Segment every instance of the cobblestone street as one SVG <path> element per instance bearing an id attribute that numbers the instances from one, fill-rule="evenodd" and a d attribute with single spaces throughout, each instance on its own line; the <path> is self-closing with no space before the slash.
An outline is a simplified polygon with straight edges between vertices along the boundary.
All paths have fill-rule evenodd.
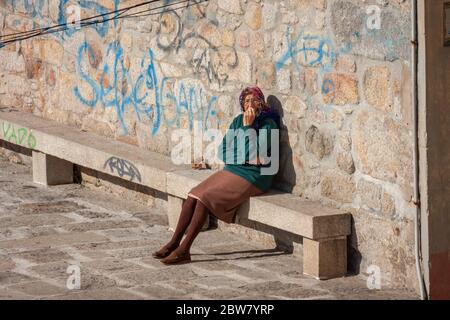
<path id="1" fill-rule="evenodd" d="M 353 276 L 326 281 L 318 281 L 302 275 L 300 258 L 275 249 L 249 242 L 237 235 L 216 230 L 211 230 L 201 233 L 194 244 L 192 254 L 192 263 L 178 266 L 166 266 L 151 257 L 151 253 L 167 241 L 172 234 L 167 228 L 166 214 L 122 199 L 116 196 L 87 188 L 76 184 L 46 188 L 33 183 L 30 167 L 12 163 L 0 156 L 0 299 L 418 299 L 415 293 L 395 289 L 368 290 L 364 275 Z M 81 288 L 77 290 L 67 289 L 68 266 L 80 266 Z"/>

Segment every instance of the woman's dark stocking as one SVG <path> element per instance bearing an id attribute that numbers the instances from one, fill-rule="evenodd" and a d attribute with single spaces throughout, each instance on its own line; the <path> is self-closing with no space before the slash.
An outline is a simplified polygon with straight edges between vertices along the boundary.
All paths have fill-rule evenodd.
<path id="1" fill-rule="evenodd" d="M 210 210 L 199 201 L 197 201 L 194 214 L 190 222 L 187 232 L 186 236 L 183 240 L 178 248 L 171 252 L 171 254 L 161 261 L 166 264 L 175 264 L 189 262 L 191 261 L 190 254 L 190 249 L 193 242 L 201 230 L 207 219 Z"/>
<path id="2" fill-rule="evenodd" d="M 163 258 L 167 257 L 170 253 L 178 247 L 182 239 L 184 234 L 190 223 L 195 211 L 197 202 L 199 202 L 195 198 L 189 197 L 184 201 L 176 229 L 170 241 L 157 252 L 153 253 L 153 257 L 158 258 Z"/>

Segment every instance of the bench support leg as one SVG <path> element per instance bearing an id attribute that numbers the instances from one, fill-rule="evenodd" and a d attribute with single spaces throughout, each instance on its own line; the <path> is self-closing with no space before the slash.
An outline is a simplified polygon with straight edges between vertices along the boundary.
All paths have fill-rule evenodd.
<path id="1" fill-rule="evenodd" d="M 168 210 L 167 214 L 168 216 L 169 230 L 173 232 L 175 231 L 179 218 L 184 200 L 180 198 L 173 196 L 169 194 L 168 197 Z M 209 228 L 209 215 L 202 229 L 203 230 L 205 230 Z"/>
<path id="2" fill-rule="evenodd" d="M 73 163 L 36 151 L 32 151 L 33 175 L 33 182 L 45 185 L 50 185 L 69 184 L 73 183 Z"/>
<path id="3" fill-rule="evenodd" d="M 327 239 L 315 241 L 307 238 L 303 238 L 303 273 L 305 274 L 321 280 L 346 276 L 347 269 L 347 241 L 346 237 L 341 237 L 339 238 Z"/>

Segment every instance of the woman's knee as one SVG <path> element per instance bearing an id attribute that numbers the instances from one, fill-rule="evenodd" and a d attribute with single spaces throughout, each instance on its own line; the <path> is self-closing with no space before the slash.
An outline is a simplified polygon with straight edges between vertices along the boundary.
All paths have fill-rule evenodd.
<path id="1" fill-rule="evenodd" d="M 194 198 L 188 195 L 187 199 L 184 202 L 185 205 L 196 205 L 197 199 Z"/>

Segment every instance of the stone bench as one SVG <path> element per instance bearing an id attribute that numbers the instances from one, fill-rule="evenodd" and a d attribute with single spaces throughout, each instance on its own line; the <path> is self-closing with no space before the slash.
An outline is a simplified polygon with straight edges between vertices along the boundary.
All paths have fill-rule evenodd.
<path id="1" fill-rule="evenodd" d="M 85 132 L 56 122 L 12 109 L 0 111 L 0 140 L 32 150 L 33 172 L 34 182 L 46 185 L 73 183 L 73 163 L 78 165 L 124 179 L 166 193 L 168 197 L 168 219 L 170 228 L 175 229 L 183 202 L 190 190 L 214 172 L 210 170 L 191 170 L 189 166 L 174 165 L 169 157 L 124 143 L 112 140 L 89 132 Z M 350 233 L 350 214 L 322 206 L 318 203 L 304 200 L 294 195 L 272 191 L 261 196 L 252 198 L 240 207 L 237 214 L 237 223 L 245 219 L 265 224 L 278 229 L 290 232 L 303 237 L 303 273 L 319 279 L 324 279 L 345 276 L 347 269 L 347 237 Z"/>
<path id="2" fill-rule="evenodd" d="M 85 132 L 53 121 L 35 116 L 31 114 L 17 111 L 2 111 L 0 115 L 0 139 L 32 150 L 33 172 L 33 178 L 34 182 L 46 185 L 52 185 L 68 183 L 73 183 L 73 164 L 79 165 L 161 191 L 166 193 L 166 176 L 167 172 L 190 167 L 173 165 L 169 157 L 124 143 L 112 140 L 89 132 Z"/>
<path id="3" fill-rule="evenodd" d="M 266 225 L 298 235 L 303 236 L 303 273 L 319 279 L 326 279 L 345 276 L 347 271 L 347 237 L 351 231 L 351 215 L 336 209 L 325 207 L 317 202 L 302 199 L 292 194 L 272 190 L 262 195 L 251 198 L 238 209 L 236 223 L 245 219 L 258 222 Z M 177 222 L 183 201 L 190 190 L 214 172 L 208 170 L 200 171 L 184 170 L 167 173 L 167 183 L 169 224 L 173 229 Z"/>

